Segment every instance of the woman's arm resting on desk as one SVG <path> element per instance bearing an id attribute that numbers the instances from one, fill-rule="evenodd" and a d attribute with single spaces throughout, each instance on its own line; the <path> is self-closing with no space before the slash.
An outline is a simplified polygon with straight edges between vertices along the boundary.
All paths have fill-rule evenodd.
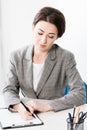
<path id="1" fill-rule="evenodd" d="M 30 106 L 32 107 L 34 111 L 43 112 L 45 112 L 53 110 L 52 106 L 51 106 L 47 103 L 45 101 L 45 103 L 38 100 L 34 100 L 26 102 L 27 107 L 31 107 Z"/>

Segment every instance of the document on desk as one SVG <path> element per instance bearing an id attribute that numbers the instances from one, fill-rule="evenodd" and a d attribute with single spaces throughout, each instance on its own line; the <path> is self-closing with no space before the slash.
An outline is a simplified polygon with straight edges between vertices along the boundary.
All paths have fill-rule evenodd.
<path id="1" fill-rule="evenodd" d="M 26 127 L 30 126 L 43 125 L 43 123 L 41 119 L 39 118 L 37 114 L 34 114 L 35 118 L 34 116 L 31 120 L 26 120 L 22 119 L 18 112 L 11 112 L 7 109 L 0 109 L 0 124 L 3 129 L 10 128 Z"/>

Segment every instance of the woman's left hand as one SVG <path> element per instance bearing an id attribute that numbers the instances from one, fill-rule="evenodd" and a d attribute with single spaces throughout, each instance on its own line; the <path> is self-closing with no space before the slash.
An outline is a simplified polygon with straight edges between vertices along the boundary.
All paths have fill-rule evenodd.
<path id="1" fill-rule="evenodd" d="M 26 104 L 27 107 L 30 107 L 31 106 L 33 110 L 33 111 L 44 112 L 50 111 L 54 109 L 49 105 L 49 104 L 41 102 L 42 101 L 38 101 L 32 100 L 33 101 L 28 101 Z"/>

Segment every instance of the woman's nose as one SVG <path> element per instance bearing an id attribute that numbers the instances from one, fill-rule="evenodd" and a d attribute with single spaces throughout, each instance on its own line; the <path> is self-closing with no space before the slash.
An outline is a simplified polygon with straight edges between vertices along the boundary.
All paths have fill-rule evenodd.
<path id="1" fill-rule="evenodd" d="M 45 44 L 47 41 L 47 37 L 45 36 L 41 38 L 41 42 Z"/>

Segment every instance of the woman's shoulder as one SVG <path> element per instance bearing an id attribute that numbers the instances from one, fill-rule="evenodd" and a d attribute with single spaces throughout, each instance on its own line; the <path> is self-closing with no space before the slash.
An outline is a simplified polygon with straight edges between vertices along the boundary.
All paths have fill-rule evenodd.
<path id="1" fill-rule="evenodd" d="M 56 44 L 53 45 L 56 47 L 54 47 L 56 50 L 56 52 L 58 59 L 61 58 L 63 60 L 75 59 L 74 53 L 71 51 L 69 51 L 69 50 L 62 47 Z"/>
<path id="2" fill-rule="evenodd" d="M 66 56 L 67 55 L 73 55 L 75 54 L 71 51 L 62 47 L 57 44 L 54 44 L 55 47 L 58 53 L 59 51 L 61 54 Z"/>
<path id="3" fill-rule="evenodd" d="M 28 56 L 29 53 L 31 53 L 33 46 L 31 43 L 30 45 L 26 45 L 14 50 L 14 51 L 11 52 L 11 57 L 13 57 L 17 59 L 18 58 L 22 58 Z"/>

